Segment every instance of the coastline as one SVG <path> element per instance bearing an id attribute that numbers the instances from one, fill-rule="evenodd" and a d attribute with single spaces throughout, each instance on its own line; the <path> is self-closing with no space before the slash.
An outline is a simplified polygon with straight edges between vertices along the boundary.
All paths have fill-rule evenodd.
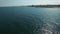
<path id="1" fill-rule="evenodd" d="M 60 8 L 60 5 L 31 5 L 27 7 L 35 7 L 40 8 L 38 7 L 45 8 L 56 8 L 54 7 L 59 8 Z"/>

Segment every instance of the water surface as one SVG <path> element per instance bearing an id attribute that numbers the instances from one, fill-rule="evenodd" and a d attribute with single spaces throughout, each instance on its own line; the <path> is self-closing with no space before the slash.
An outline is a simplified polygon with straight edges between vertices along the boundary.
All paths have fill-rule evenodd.
<path id="1" fill-rule="evenodd" d="M 47 34 L 45 33 L 50 34 L 57 34 L 57 31 L 59 34 L 60 28 L 60 8 L 41 8 L 27 7 L 0 7 L 0 30 L 2 34 L 6 34 L 4 33 L 9 34 Z"/>

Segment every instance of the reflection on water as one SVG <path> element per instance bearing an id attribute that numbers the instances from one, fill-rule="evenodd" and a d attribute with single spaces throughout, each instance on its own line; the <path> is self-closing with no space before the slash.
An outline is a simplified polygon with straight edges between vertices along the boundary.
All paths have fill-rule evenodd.
<path id="1" fill-rule="evenodd" d="M 60 32 L 60 25 L 59 27 L 60 23 L 60 8 L 39 8 L 25 7 L 0 7 L 0 29 L 1 33 L 6 34 L 4 33 L 9 34 L 60 34 L 59 30 Z"/>

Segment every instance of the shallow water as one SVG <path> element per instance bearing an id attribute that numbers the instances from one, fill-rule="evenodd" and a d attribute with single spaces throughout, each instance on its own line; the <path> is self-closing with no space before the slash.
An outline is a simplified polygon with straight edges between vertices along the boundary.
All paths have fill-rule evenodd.
<path id="1" fill-rule="evenodd" d="M 60 34 L 59 30 L 60 32 L 60 8 L 41 8 L 27 7 L 0 7 L 0 30 L 2 34 L 58 34 L 58 32 Z"/>

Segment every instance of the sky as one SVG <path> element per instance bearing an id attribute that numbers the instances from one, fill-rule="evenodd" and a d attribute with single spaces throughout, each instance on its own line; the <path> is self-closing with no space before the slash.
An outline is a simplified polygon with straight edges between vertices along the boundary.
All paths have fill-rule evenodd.
<path id="1" fill-rule="evenodd" d="M 29 5 L 40 5 L 51 4 L 60 4 L 60 0 L 0 0 L 0 6 L 18 6 Z"/>

